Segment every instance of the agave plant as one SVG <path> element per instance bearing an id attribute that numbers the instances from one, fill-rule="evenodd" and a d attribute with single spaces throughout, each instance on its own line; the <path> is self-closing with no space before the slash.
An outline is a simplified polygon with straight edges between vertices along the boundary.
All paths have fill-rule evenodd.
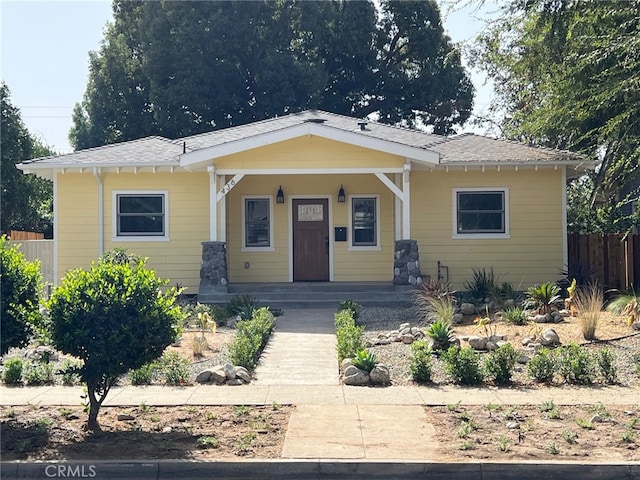
<path id="1" fill-rule="evenodd" d="M 425 333 L 431 339 L 433 344 L 432 346 L 433 350 L 439 351 L 446 350 L 452 345 L 454 338 L 454 334 L 449 323 L 440 320 L 436 320 L 429 326 Z"/>
<path id="2" fill-rule="evenodd" d="M 612 300 L 607 307 L 607 311 L 619 315 L 623 315 L 627 317 L 627 324 L 630 325 L 639 321 L 640 315 L 640 296 L 632 291 L 621 295 Z"/>
<path id="3" fill-rule="evenodd" d="M 556 304 L 560 298 L 560 289 L 554 282 L 546 282 L 541 284 L 537 284 L 529 288 L 526 293 L 527 297 L 524 304 L 529 308 L 534 308 L 541 314 L 550 313 L 552 309 Z"/>
<path id="4" fill-rule="evenodd" d="M 371 372 L 378 362 L 376 355 L 372 352 L 365 349 L 357 351 L 355 355 L 352 360 L 354 366 L 364 371 Z"/>

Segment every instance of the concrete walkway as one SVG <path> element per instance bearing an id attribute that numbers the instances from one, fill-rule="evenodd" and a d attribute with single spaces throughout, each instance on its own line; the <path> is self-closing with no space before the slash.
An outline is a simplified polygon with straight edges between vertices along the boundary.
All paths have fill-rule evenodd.
<path id="1" fill-rule="evenodd" d="M 308 309 L 300 310 L 290 309 L 277 319 L 276 328 L 262 354 L 258 365 L 254 372 L 253 385 L 338 385 L 339 378 L 333 310 L 321 309 Z"/>

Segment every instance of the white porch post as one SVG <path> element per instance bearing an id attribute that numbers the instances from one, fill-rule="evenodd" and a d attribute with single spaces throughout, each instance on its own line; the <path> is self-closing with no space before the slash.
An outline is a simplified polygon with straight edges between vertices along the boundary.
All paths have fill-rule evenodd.
<path id="1" fill-rule="evenodd" d="M 394 194 L 395 223 L 394 228 L 394 240 L 398 240 L 402 239 L 402 221 L 403 203 L 401 198 Z M 402 174 L 394 174 L 394 182 L 396 186 L 400 186 L 402 182 Z"/>
<path id="2" fill-rule="evenodd" d="M 410 224 L 410 178 L 411 164 L 408 160 L 404 166 L 402 175 L 403 187 L 402 191 L 403 195 L 402 204 L 402 239 L 411 239 Z"/>
<path id="3" fill-rule="evenodd" d="M 217 214 L 217 178 L 214 166 L 208 166 L 207 170 L 209 174 L 209 195 L 210 217 L 210 241 L 218 241 L 217 222 L 218 221 Z"/>

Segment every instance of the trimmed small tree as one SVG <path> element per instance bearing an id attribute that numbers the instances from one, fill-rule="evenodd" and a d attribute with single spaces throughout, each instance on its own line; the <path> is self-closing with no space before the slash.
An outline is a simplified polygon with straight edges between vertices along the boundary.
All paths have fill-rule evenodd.
<path id="1" fill-rule="evenodd" d="M 98 262 L 94 262 L 89 270 L 77 269 L 67 272 L 60 286 L 54 291 L 48 305 L 50 311 L 52 344 L 61 351 L 79 358 L 84 362 L 78 370 L 82 382 L 86 384 L 89 404 L 88 429 L 100 430 L 97 418 L 99 410 L 109 391 L 120 376 L 161 356 L 166 347 L 174 341 L 181 316 L 180 308 L 175 302 L 178 292 L 173 288 L 161 292 L 160 287 L 167 285 L 168 281 L 157 278 L 154 271 L 146 268 L 144 259 L 119 251 L 106 253 Z"/>
<path id="2" fill-rule="evenodd" d="M 29 262 L 16 245 L 10 244 L 6 236 L 1 236 L 0 241 L 0 315 L 1 321 L 0 354 L 4 354 L 12 347 L 22 346 L 28 341 L 32 327 L 39 324 L 42 319 L 39 308 L 39 293 L 42 279 L 38 262 Z"/>

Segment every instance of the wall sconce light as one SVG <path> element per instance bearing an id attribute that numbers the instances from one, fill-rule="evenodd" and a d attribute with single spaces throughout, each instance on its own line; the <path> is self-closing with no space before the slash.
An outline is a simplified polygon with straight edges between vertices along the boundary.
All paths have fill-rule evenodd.
<path id="1" fill-rule="evenodd" d="M 280 185 L 276 196 L 276 202 L 279 204 L 283 204 L 284 202 L 284 193 Z"/>
<path id="2" fill-rule="evenodd" d="M 338 202 L 341 203 L 345 203 L 345 192 L 343 187 L 341 184 L 341 186 L 338 193 Z"/>

